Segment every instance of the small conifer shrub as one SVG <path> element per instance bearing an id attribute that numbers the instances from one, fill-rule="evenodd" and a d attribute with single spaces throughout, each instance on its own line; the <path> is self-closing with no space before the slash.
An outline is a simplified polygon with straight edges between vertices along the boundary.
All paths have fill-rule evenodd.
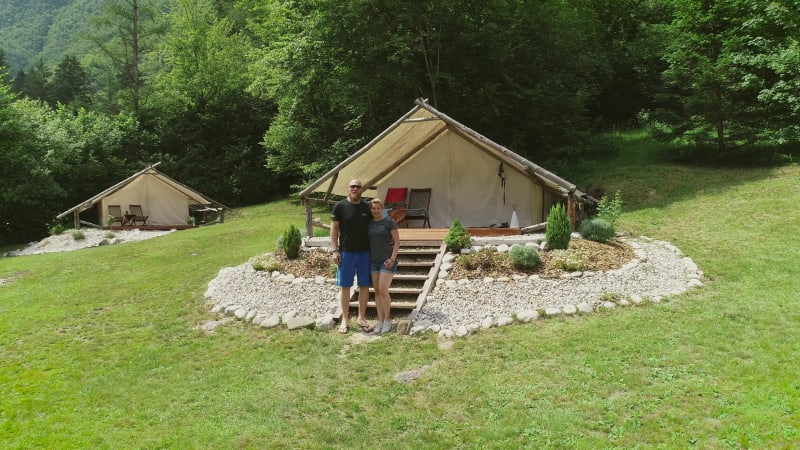
<path id="1" fill-rule="evenodd" d="M 564 204 L 558 203 L 551 208 L 547 218 L 546 235 L 546 239 L 549 249 L 567 249 L 571 236 L 571 227 Z"/>
<path id="2" fill-rule="evenodd" d="M 444 240 L 449 250 L 455 252 L 459 252 L 463 249 L 471 246 L 471 238 L 468 232 L 458 219 L 455 219 L 448 232 Z"/>
<path id="3" fill-rule="evenodd" d="M 76 230 L 72 232 L 72 234 L 73 240 L 77 241 L 84 240 L 86 237 L 85 233 L 83 231 L 79 230 Z"/>
<path id="4" fill-rule="evenodd" d="M 302 241 L 299 229 L 297 229 L 293 224 L 282 234 L 282 248 L 285 254 L 288 259 L 294 259 L 299 256 L 300 248 Z"/>
<path id="5" fill-rule="evenodd" d="M 540 256 L 538 250 L 532 247 L 520 245 L 513 245 L 509 251 L 509 258 L 513 266 L 519 269 L 528 270 L 536 268 L 540 262 Z"/>
<path id="6" fill-rule="evenodd" d="M 587 239 L 599 242 L 606 242 L 612 238 L 615 234 L 615 230 L 613 225 L 605 219 L 598 217 L 582 221 L 579 229 L 580 233 Z"/>

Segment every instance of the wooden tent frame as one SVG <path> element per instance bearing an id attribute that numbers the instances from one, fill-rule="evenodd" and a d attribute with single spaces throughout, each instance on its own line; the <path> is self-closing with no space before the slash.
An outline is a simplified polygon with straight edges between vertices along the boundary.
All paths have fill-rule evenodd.
<path id="1" fill-rule="evenodd" d="M 332 203 L 331 194 L 342 169 L 350 164 L 372 148 L 402 124 L 440 120 L 446 124 L 441 130 L 432 134 L 409 149 L 393 164 L 385 168 L 369 179 L 363 181 L 365 189 L 374 188 L 374 184 L 397 168 L 406 160 L 412 157 L 447 131 L 452 131 L 465 140 L 476 144 L 476 146 L 502 162 L 514 162 L 537 184 L 547 191 L 554 193 L 566 200 L 570 220 L 573 230 L 577 227 L 578 204 L 591 203 L 596 205 L 598 201 L 587 194 L 579 191 L 575 185 L 469 128 L 429 105 L 425 99 L 416 99 L 414 107 L 360 149 L 337 165 L 298 194 L 305 207 L 307 236 L 313 236 L 313 226 L 312 209 L 315 202 L 328 204 Z M 315 198 L 310 195 L 326 182 L 329 184 L 322 198 Z M 431 117 L 411 118 L 422 108 L 430 113 Z"/>
<path id="2" fill-rule="evenodd" d="M 157 175 L 164 178 L 199 197 L 204 199 L 217 208 L 220 214 L 220 222 L 224 222 L 224 210 L 230 211 L 230 208 L 169 177 L 155 168 L 160 162 L 149 165 L 142 170 L 136 173 L 122 181 L 97 194 L 91 198 L 77 205 L 58 215 L 56 219 L 61 219 L 72 213 L 73 215 L 74 228 L 79 230 L 81 225 L 84 225 L 96 228 L 103 228 L 103 226 L 80 219 L 80 213 L 94 207 L 100 200 L 109 195 L 120 190 L 139 176 L 149 171 L 153 171 Z"/>

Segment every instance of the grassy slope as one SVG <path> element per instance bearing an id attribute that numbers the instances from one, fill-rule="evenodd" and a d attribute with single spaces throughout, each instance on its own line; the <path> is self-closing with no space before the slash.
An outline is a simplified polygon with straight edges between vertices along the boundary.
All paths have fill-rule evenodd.
<path id="1" fill-rule="evenodd" d="M 303 224 L 301 208 L 284 202 L 244 209 L 225 224 L 181 232 L 149 241 L 56 254 L 0 259 L 0 278 L 16 274 L 16 281 L 0 289 L 0 441 L 3 447 L 111 448 L 130 447 L 258 448 L 280 446 L 303 447 L 425 447 L 430 448 L 515 446 L 576 448 L 628 447 L 777 448 L 800 441 L 800 385 L 794 371 L 800 353 L 798 236 L 791 228 L 800 218 L 796 204 L 800 190 L 800 168 L 741 170 L 702 169 L 652 163 L 648 141 L 627 135 L 627 152 L 614 164 L 598 165 L 579 180 L 621 190 L 626 205 L 620 228 L 674 243 L 698 263 L 711 281 L 706 287 L 668 303 L 486 331 L 458 342 L 452 351 L 437 350 L 436 339 L 390 336 L 368 345 L 350 345 L 348 338 L 335 333 L 267 331 L 236 323 L 207 336 L 193 327 L 211 317 L 202 296 L 207 284 L 221 267 L 236 265 L 274 246 L 276 236 L 291 223 Z M 412 385 L 393 382 L 395 373 L 429 364 L 433 367 Z"/>

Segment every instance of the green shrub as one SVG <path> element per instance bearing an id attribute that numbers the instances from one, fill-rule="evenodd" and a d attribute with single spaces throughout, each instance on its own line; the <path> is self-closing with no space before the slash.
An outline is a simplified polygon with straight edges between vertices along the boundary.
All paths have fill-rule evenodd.
<path id="1" fill-rule="evenodd" d="M 294 225 L 290 225 L 289 229 L 284 232 L 282 238 L 282 248 L 287 258 L 292 259 L 298 258 L 302 241 L 300 231 Z"/>
<path id="2" fill-rule="evenodd" d="M 564 204 L 558 203 L 551 208 L 547 218 L 546 235 L 546 239 L 549 249 L 567 249 L 571 236 L 571 227 Z"/>
<path id="3" fill-rule="evenodd" d="M 528 270 L 533 269 L 539 265 L 540 261 L 540 256 L 538 250 L 532 247 L 520 245 L 513 245 L 509 251 L 509 258 L 514 267 L 521 269 Z"/>
<path id="4" fill-rule="evenodd" d="M 606 291 L 601 292 L 600 300 L 603 301 L 616 301 L 618 297 L 618 295 L 614 293 Z"/>
<path id="5" fill-rule="evenodd" d="M 599 242 L 606 242 L 615 235 L 615 230 L 612 224 L 603 218 L 597 217 L 591 219 L 587 219 L 582 222 L 579 229 L 580 233 L 587 239 Z"/>
<path id="6" fill-rule="evenodd" d="M 622 212 L 622 201 L 620 192 L 616 191 L 614 199 L 609 201 L 608 197 L 605 194 L 601 199 L 598 205 L 598 210 L 597 217 L 606 220 L 612 227 Z"/>
<path id="7" fill-rule="evenodd" d="M 491 271 L 502 267 L 504 259 L 503 255 L 499 253 L 493 248 L 485 248 L 481 251 L 458 256 L 458 261 L 465 269 L 470 271 L 481 270 Z"/>
<path id="8" fill-rule="evenodd" d="M 477 262 L 475 258 L 474 254 L 466 254 L 458 256 L 458 262 L 467 270 L 471 271 L 477 269 Z"/>
<path id="9" fill-rule="evenodd" d="M 282 267 L 280 263 L 277 259 L 273 253 L 266 253 L 252 258 L 250 261 L 250 265 L 252 266 L 254 270 L 261 271 L 266 271 L 271 272 L 276 271 L 280 271 Z"/>
<path id="10" fill-rule="evenodd" d="M 72 232 L 72 236 L 75 241 L 77 241 L 84 240 L 86 237 L 84 232 L 80 230 L 76 230 Z"/>
<path id="11" fill-rule="evenodd" d="M 444 240 L 448 248 L 449 249 L 454 252 L 460 252 L 462 249 L 471 247 L 471 238 L 468 232 L 458 219 L 455 219 L 448 232 Z"/>
<path id="12" fill-rule="evenodd" d="M 579 271 L 583 271 L 585 266 L 584 258 L 582 254 L 574 251 L 566 250 L 553 250 L 550 255 L 553 260 L 554 266 L 569 272 Z"/>
<path id="13" fill-rule="evenodd" d="M 65 227 L 62 223 L 58 222 L 60 223 L 55 223 L 50 229 L 50 235 L 59 235 L 65 231 Z"/>
<path id="14" fill-rule="evenodd" d="M 105 233 L 104 237 L 107 239 L 112 239 L 116 237 L 116 234 L 114 232 L 110 232 L 110 231 L 106 233 Z"/>

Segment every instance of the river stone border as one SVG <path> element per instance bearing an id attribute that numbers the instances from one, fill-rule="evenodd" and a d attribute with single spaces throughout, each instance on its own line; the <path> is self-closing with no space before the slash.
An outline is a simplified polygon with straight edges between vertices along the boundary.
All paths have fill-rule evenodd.
<path id="1" fill-rule="evenodd" d="M 635 239 L 620 238 L 634 249 L 636 258 L 619 269 L 603 272 L 573 272 L 556 279 L 518 275 L 478 280 L 449 278 L 449 271 L 456 256 L 451 253 L 445 255 L 434 288 L 413 324 L 403 323 L 409 334 L 416 336 L 435 332 L 440 338 L 465 337 L 481 330 L 555 317 L 572 317 L 599 311 L 609 311 L 619 307 L 639 306 L 669 300 L 703 284 L 703 273 L 692 260 L 669 242 L 640 237 Z M 330 330 L 334 328 L 334 315 L 339 304 L 334 279 L 325 277 L 303 278 L 278 272 L 266 273 L 253 270 L 248 262 L 239 266 L 221 269 L 217 277 L 209 283 L 205 296 L 211 304 L 211 312 L 220 316 L 226 316 L 264 328 L 309 329 Z M 476 251 L 492 245 L 497 251 L 506 252 L 514 245 L 545 246 L 543 234 L 484 238 L 473 238 L 473 247 L 467 251 Z M 580 239 L 581 235 L 574 233 L 572 239 Z"/>

